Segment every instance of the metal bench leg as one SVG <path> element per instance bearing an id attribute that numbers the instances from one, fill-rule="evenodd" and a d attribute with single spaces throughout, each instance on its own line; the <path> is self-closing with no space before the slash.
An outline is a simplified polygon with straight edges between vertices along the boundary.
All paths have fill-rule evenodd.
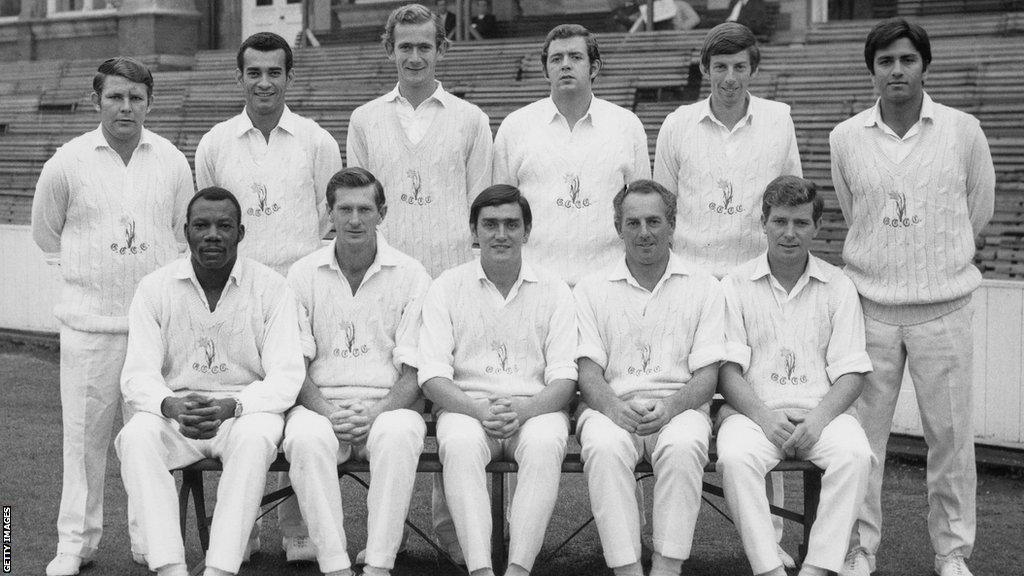
<path id="1" fill-rule="evenodd" d="M 505 510 L 504 506 L 505 498 L 504 475 L 500 473 L 491 473 L 491 510 L 492 532 L 491 544 L 492 548 L 492 568 L 496 571 L 504 572 L 505 565 L 507 560 L 504 542 L 505 538 Z"/>
<path id="2" fill-rule="evenodd" d="M 814 470 L 805 470 L 802 475 L 803 477 L 803 499 L 804 503 L 803 534 L 803 539 L 799 549 L 799 554 L 802 561 L 807 555 L 811 531 L 816 517 L 820 499 L 822 472 L 816 469 Z"/>
<path id="3" fill-rule="evenodd" d="M 195 479 L 196 473 L 190 471 L 182 470 L 182 480 L 178 495 L 179 513 L 179 525 L 182 541 L 185 541 L 187 533 L 187 523 L 188 501 L 190 494 L 194 487 L 196 481 Z M 199 481 L 201 484 L 201 476 Z"/>
<path id="4" fill-rule="evenodd" d="M 199 537 L 202 548 L 204 552 L 208 549 L 209 543 L 209 518 L 205 509 L 205 497 L 202 472 L 188 472 L 197 476 L 192 489 L 193 502 L 195 511 Z"/>

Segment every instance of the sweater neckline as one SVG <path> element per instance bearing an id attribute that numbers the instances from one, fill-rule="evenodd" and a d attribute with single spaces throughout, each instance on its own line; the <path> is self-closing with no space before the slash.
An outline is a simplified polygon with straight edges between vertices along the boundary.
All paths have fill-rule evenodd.
<path id="1" fill-rule="evenodd" d="M 430 136 L 435 133 L 435 129 L 441 120 L 442 116 L 448 111 L 448 107 L 445 107 L 436 114 L 418 143 L 413 143 L 399 121 L 397 112 L 394 106 L 387 106 L 388 122 L 392 124 L 392 129 L 399 134 L 404 148 L 409 152 L 419 153 L 428 145 L 428 141 L 434 140 Z"/>

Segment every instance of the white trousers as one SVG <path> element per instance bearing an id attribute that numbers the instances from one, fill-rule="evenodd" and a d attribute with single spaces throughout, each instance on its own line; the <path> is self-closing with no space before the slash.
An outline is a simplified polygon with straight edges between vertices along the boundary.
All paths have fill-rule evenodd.
<path id="1" fill-rule="evenodd" d="M 437 423 L 437 437 L 443 469 L 445 495 L 469 572 L 491 566 L 491 539 L 492 529 L 485 467 L 492 459 L 512 457 L 518 464 L 518 480 L 509 518 L 510 540 L 508 562 L 530 570 L 542 546 L 546 530 L 556 501 L 568 436 L 568 416 L 563 412 L 548 413 L 528 419 L 512 437 L 506 440 L 496 440 L 486 435 L 481 423 L 472 417 L 456 413 L 444 412 L 439 415 Z"/>
<path id="2" fill-rule="evenodd" d="M 57 523 L 58 537 L 57 552 L 89 558 L 95 554 L 102 536 L 104 483 L 108 450 L 112 436 L 117 410 L 121 409 L 125 421 L 129 421 L 130 413 L 121 400 L 119 380 L 126 353 L 127 335 L 85 332 L 62 326 L 60 332 L 60 386 L 63 432 L 63 468 L 62 491 Z M 130 504 L 128 508 L 129 526 L 133 552 L 145 553 Z"/>
<path id="3" fill-rule="evenodd" d="M 824 428 L 820 438 L 803 457 L 824 470 L 821 493 L 816 519 L 811 530 L 805 563 L 836 572 L 840 570 L 847 552 L 846 537 L 855 521 L 857 510 L 865 492 L 873 457 L 869 444 L 857 420 L 851 415 L 841 414 Z M 722 424 L 717 437 L 718 469 L 722 472 L 724 494 L 754 574 L 763 574 L 781 566 L 773 524 L 765 489 L 765 475 L 785 457 L 781 449 L 768 440 L 760 427 L 745 415 L 737 414 L 727 418 Z"/>
<path id="4" fill-rule="evenodd" d="M 193 440 L 182 436 L 175 421 L 147 412 L 138 412 L 124 427 L 115 442 L 129 501 L 135 508 L 147 547 L 147 563 L 152 571 L 169 564 L 185 562 L 184 548 L 179 528 L 179 512 L 174 478 L 169 470 L 183 467 L 207 457 L 219 458 L 223 464 L 205 564 L 232 574 L 238 572 L 251 527 L 257 516 L 269 466 L 276 457 L 278 443 L 282 437 L 284 421 L 280 414 L 256 413 L 226 420 L 220 427 L 216 436 L 208 440 Z"/>
<path id="5" fill-rule="evenodd" d="M 426 426 L 419 413 L 406 409 L 383 412 L 373 423 L 365 445 L 357 446 L 339 442 L 328 418 L 299 405 L 288 412 L 282 448 L 291 465 L 289 475 L 301 512 L 316 550 L 320 570 L 324 573 L 346 569 L 350 566 L 344 527 L 344 519 L 336 466 L 354 456 L 369 461 L 371 479 L 367 499 L 367 530 L 366 563 L 374 567 L 392 569 L 402 539 L 404 522 L 407 515 L 414 485 L 418 460 L 423 448 Z"/>
<path id="6" fill-rule="evenodd" d="M 872 569 L 880 541 L 882 516 L 881 495 L 886 449 L 905 366 L 909 366 L 927 445 L 928 528 L 935 554 L 944 556 L 955 552 L 969 558 L 973 548 L 976 528 L 976 475 L 972 416 L 973 307 L 968 305 L 932 321 L 908 326 L 888 325 L 865 316 L 867 351 L 875 370 L 867 376 L 867 385 L 856 405 L 858 416 L 879 464 L 871 473 L 866 497 L 851 538 L 851 549 L 860 549 L 868 556 Z"/>
<path id="7" fill-rule="evenodd" d="M 642 458 L 651 461 L 655 477 L 653 500 L 653 545 L 656 552 L 668 558 L 684 560 L 689 557 L 697 518 L 701 505 L 702 476 L 708 460 L 708 448 L 711 426 L 707 415 L 701 411 L 688 410 L 674 417 L 657 434 L 641 437 L 627 432 L 598 411 L 589 408 L 580 415 L 578 426 L 591 505 L 607 565 L 613 569 L 640 561 L 641 552 L 640 531 L 640 512 L 636 494 L 634 470 Z"/>

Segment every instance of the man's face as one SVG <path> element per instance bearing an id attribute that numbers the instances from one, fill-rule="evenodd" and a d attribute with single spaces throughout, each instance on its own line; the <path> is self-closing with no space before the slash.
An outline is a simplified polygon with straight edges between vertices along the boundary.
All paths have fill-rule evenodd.
<path id="1" fill-rule="evenodd" d="M 545 71 L 551 87 L 552 94 L 563 91 L 570 92 L 583 91 L 590 92 L 593 78 L 600 66 L 599 62 L 591 63 L 587 51 L 586 40 L 582 37 L 575 37 L 552 40 L 548 48 L 548 57 Z"/>
<path id="2" fill-rule="evenodd" d="M 431 21 L 418 24 L 399 24 L 394 27 L 394 48 L 388 52 L 388 57 L 396 64 L 400 85 L 410 87 L 419 87 L 434 81 L 436 64 L 443 56 L 443 52 L 436 47 L 435 26 Z"/>
<path id="3" fill-rule="evenodd" d="M 906 102 L 921 97 L 927 73 L 924 69 L 924 63 L 921 55 L 908 38 L 903 37 L 876 52 L 874 58 L 874 70 L 872 80 L 876 90 L 882 100 L 893 104 Z"/>
<path id="4" fill-rule="evenodd" d="M 335 202 L 330 213 L 337 235 L 337 241 L 344 245 L 352 247 L 363 246 L 376 240 L 376 230 L 386 213 L 386 206 L 378 210 L 375 200 L 375 188 L 371 185 L 357 188 L 346 188 L 342 187 L 335 190 Z"/>
<path id="5" fill-rule="evenodd" d="M 762 217 L 762 223 L 768 242 L 768 251 L 770 259 L 777 262 L 794 261 L 803 261 L 820 227 L 820 222 L 816 223 L 813 218 L 813 203 L 808 202 L 797 206 L 771 206 L 768 215 Z"/>
<path id="6" fill-rule="evenodd" d="M 244 92 L 247 110 L 260 116 L 273 116 L 281 113 L 285 105 L 286 92 L 292 81 L 293 75 L 285 70 L 286 58 L 284 50 L 263 51 L 247 48 L 243 54 L 244 69 L 236 72 L 236 77 Z"/>
<path id="7" fill-rule="evenodd" d="M 494 206 L 485 206 L 479 212 L 476 225 L 472 227 L 473 239 L 480 247 L 482 261 L 486 263 L 499 263 L 518 262 L 521 258 L 522 245 L 528 240 L 529 230 L 525 225 L 521 208 L 517 202 Z"/>
<path id="8" fill-rule="evenodd" d="M 648 265 L 669 261 L 674 227 L 670 225 L 667 215 L 668 208 L 660 195 L 652 193 L 630 193 L 623 199 L 621 220 L 618 233 L 624 244 L 627 261 Z"/>
<path id="9" fill-rule="evenodd" d="M 131 81 L 121 76 L 107 75 L 105 79 L 102 94 L 92 93 L 92 100 L 95 108 L 100 114 L 104 135 L 119 141 L 131 141 L 139 137 L 146 117 L 151 107 L 145 84 Z"/>
<path id="10" fill-rule="evenodd" d="M 244 236 L 244 228 L 239 222 L 239 216 L 233 204 L 227 200 L 209 200 L 204 198 L 196 201 L 192 206 L 185 229 L 193 261 L 201 267 L 210 270 L 218 270 L 233 265 L 237 254 L 237 246 Z"/>
<path id="11" fill-rule="evenodd" d="M 708 69 L 703 71 L 704 75 L 708 76 L 710 81 L 712 100 L 716 105 L 728 108 L 734 108 L 744 104 L 750 82 L 755 73 L 752 69 L 748 49 L 737 53 L 713 55 L 709 59 Z"/>

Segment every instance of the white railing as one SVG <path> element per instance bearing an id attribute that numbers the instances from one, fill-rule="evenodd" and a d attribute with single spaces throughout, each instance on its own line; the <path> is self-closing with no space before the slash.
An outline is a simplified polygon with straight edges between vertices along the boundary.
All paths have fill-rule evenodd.
<path id="1" fill-rule="evenodd" d="M 1024 448 L 1024 309 L 1024 281 L 985 280 L 973 299 L 974 315 L 974 426 L 977 443 Z M 51 313 L 59 292 L 59 269 L 44 264 L 43 253 L 34 245 L 28 226 L 0 225 L 0 262 L 3 272 L 0 276 L 0 328 L 53 332 L 58 331 L 58 324 Z M 917 436 L 923 435 L 911 383 L 908 375 L 901 391 L 893 426 L 894 431 Z"/>

